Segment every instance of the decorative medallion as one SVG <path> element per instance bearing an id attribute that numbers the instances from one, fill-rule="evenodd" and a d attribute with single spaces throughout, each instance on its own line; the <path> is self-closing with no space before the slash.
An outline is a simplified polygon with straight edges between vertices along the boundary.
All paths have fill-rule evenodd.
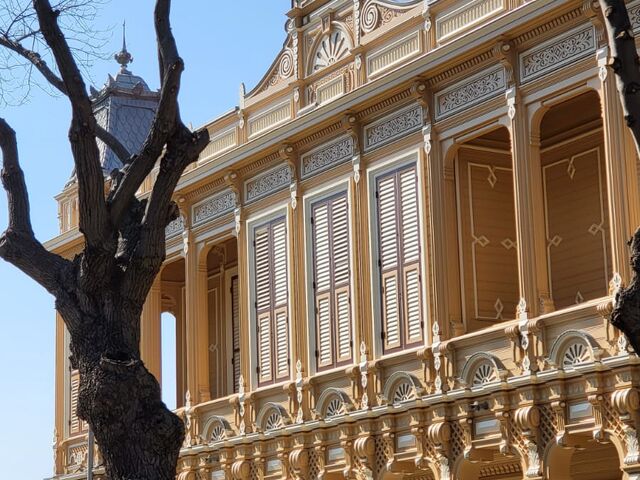
<path id="1" fill-rule="evenodd" d="M 406 381 L 400 383 L 395 387 L 393 397 L 393 404 L 399 404 L 416 398 L 416 394 L 414 386 L 410 382 Z"/>
<path id="2" fill-rule="evenodd" d="M 566 350 L 563 357 L 563 368 L 574 367 L 575 365 L 588 362 L 590 359 L 590 355 L 588 350 L 586 346 L 581 342 L 575 342 L 570 345 Z"/>
<path id="3" fill-rule="evenodd" d="M 350 46 L 350 42 L 344 33 L 340 30 L 336 30 L 331 33 L 323 37 L 314 55 L 310 73 L 314 73 L 336 63 L 337 62 L 348 55 Z"/>
<path id="4" fill-rule="evenodd" d="M 496 381 L 499 379 L 494 367 L 488 363 L 483 363 L 477 368 L 475 373 L 474 373 L 472 385 L 475 386 L 482 386 Z"/>

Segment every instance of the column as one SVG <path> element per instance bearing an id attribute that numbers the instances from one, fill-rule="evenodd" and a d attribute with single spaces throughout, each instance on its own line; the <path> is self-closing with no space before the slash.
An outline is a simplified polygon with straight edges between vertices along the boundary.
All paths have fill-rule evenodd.
<path id="1" fill-rule="evenodd" d="M 618 93 L 614 73 L 610 72 L 607 66 L 609 51 L 608 47 L 602 47 L 596 54 L 599 68 L 600 88 L 600 94 L 603 120 L 604 145 L 606 160 L 606 171 L 611 244 L 611 256 L 613 271 L 619 273 L 623 280 L 624 284 L 628 284 L 631 278 L 631 271 L 629 263 L 629 250 L 627 243 L 640 222 L 638 207 L 639 201 L 637 175 L 637 155 L 624 120 L 624 116 Z"/>
<path id="2" fill-rule="evenodd" d="M 525 308 L 534 316 L 553 310 L 548 280 L 546 256 L 546 243 L 544 227 L 543 205 L 539 148 L 539 138 L 537 142 L 530 133 L 528 112 L 526 107 L 517 95 L 515 88 L 510 88 L 506 93 L 511 141 L 514 183 L 517 246 L 518 252 L 519 289 L 521 300 L 521 307 Z"/>
<path id="3" fill-rule="evenodd" d="M 56 329 L 55 352 L 55 421 L 53 437 L 53 466 L 54 474 L 64 474 L 64 450 L 60 447 L 65 435 L 65 421 L 67 417 L 65 414 L 65 398 L 68 394 L 68 385 L 65 379 L 68 370 L 66 367 L 66 360 L 67 354 L 65 332 L 66 328 L 63 320 L 60 314 L 56 311 Z"/>
<path id="4" fill-rule="evenodd" d="M 187 229 L 184 233 L 185 239 L 185 254 L 186 332 L 187 390 L 192 405 L 210 400 L 210 391 L 208 365 L 208 347 L 209 343 L 207 309 L 207 272 L 206 257 L 204 245 L 195 242 L 191 230 Z"/>
<path id="5" fill-rule="evenodd" d="M 155 377 L 160 384 L 162 380 L 161 371 L 161 323 L 162 305 L 161 272 L 156 278 L 151 288 L 144 305 L 140 322 L 141 334 L 140 345 L 141 357 L 147 368 Z"/>
<path id="6" fill-rule="evenodd" d="M 235 210 L 234 214 L 235 220 L 235 234 L 237 238 L 239 297 L 240 350 L 241 368 L 240 388 L 243 393 L 246 387 L 250 387 L 251 383 L 251 373 L 250 369 L 251 361 L 251 333 L 249 302 L 249 294 L 250 290 L 249 277 L 249 253 L 248 249 L 247 228 L 242 207 L 238 206 Z"/>

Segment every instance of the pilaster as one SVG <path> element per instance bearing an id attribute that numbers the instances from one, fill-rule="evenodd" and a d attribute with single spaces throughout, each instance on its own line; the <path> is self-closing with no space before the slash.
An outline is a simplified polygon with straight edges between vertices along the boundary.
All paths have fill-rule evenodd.
<path id="1" fill-rule="evenodd" d="M 53 464 L 54 474 L 63 474 L 63 460 L 64 454 L 63 450 L 59 445 L 64 437 L 65 427 L 65 398 L 66 392 L 65 383 L 66 364 L 65 325 L 61 315 L 56 311 L 55 369 L 55 420 L 53 438 Z"/>
<path id="2" fill-rule="evenodd" d="M 627 242 L 640 222 L 638 206 L 640 199 L 638 194 L 636 152 L 624 121 L 624 114 L 621 106 L 613 72 L 609 72 L 608 63 L 609 51 L 608 47 L 603 47 L 596 52 L 599 70 L 601 104 L 603 120 L 606 169 L 611 246 L 612 271 L 620 273 L 624 284 L 628 284 L 631 278 L 631 272 L 628 260 L 628 249 Z"/>
<path id="3" fill-rule="evenodd" d="M 531 315 L 535 316 L 553 310 L 548 280 L 543 211 L 539 206 L 543 205 L 542 196 L 539 144 L 530 134 L 529 121 L 526 107 L 513 86 L 506 93 L 511 141 L 514 185 L 517 247 L 520 297 L 525 301 Z"/>

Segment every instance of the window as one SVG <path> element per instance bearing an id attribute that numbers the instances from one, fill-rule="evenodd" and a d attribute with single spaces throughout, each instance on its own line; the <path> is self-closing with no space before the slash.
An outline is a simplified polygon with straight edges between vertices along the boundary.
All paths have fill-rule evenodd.
<path id="1" fill-rule="evenodd" d="M 257 364 L 258 384 L 262 386 L 289 378 L 288 287 L 286 226 L 284 216 L 259 227 L 254 230 L 255 273 L 255 299 L 257 338 Z"/>
<path id="2" fill-rule="evenodd" d="M 376 193 L 379 255 L 378 264 L 380 275 L 382 326 L 381 332 L 384 353 L 421 343 L 423 339 L 423 330 L 420 261 L 420 231 L 417 177 L 417 168 L 415 164 L 378 176 L 376 180 Z"/>
<path id="3" fill-rule="evenodd" d="M 332 197 L 313 204 L 311 208 L 312 241 L 313 249 L 313 283 L 316 336 L 316 360 L 318 370 L 328 369 L 349 362 L 352 357 L 352 337 L 351 324 L 350 281 L 349 225 L 347 192 L 343 192 Z"/>
<path id="4" fill-rule="evenodd" d="M 69 435 L 72 436 L 85 432 L 87 429 L 87 424 L 79 418 L 77 411 L 80 382 L 80 375 L 78 370 L 70 370 L 70 381 L 69 386 L 70 386 L 69 419 Z"/>

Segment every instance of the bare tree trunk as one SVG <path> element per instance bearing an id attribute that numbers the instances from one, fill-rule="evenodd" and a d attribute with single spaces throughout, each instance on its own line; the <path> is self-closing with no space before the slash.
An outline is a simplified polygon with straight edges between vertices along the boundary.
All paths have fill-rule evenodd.
<path id="1" fill-rule="evenodd" d="M 632 133 L 636 147 L 636 152 L 640 157 L 640 64 L 632 28 L 624 0 L 599 0 L 599 4 L 604 16 L 608 39 L 611 60 L 610 65 L 616 76 L 617 87 L 627 124 Z M 635 233 L 630 242 L 631 258 L 631 266 L 634 273 L 630 285 L 622 289 L 618 294 L 610 322 L 625 334 L 636 353 L 640 353 L 640 227 Z M 624 162 L 625 158 L 618 160 Z"/>
<path id="2" fill-rule="evenodd" d="M 9 226 L 0 237 L 0 257 L 16 266 L 47 289 L 56 298 L 56 305 L 70 334 L 71 363 L 80 373 L 78 415 L 90 425 L 103 456 L 107 475 L 112 480 L 169 480 L 175 478 L 177 460 L 184 436 L 183 422 L 166 408 L 161 399 L 160 386 L 140 358 L 140 318 L 144 302 L 165 258 L 165 226 L 179 215 L 171 197 L 185 168 L 196 160 L 209 141 L 207 129 L 191 132 L 181 120 L 177 101 L 183 67 L 170 26 L 170 0 L 156 0 L 154 15 L 160 63 L 159 67 L 162 84 L 158 109 L 144 145 L 138 154 L 132 156 L 111 136 L 97 125 L 83 79 L 58 22 L 59 12 L 46 0 L 32 0 L 41 34 L 56 62 L 60 77 L 45 64 L 37 54 L 1 36 L 0 47 L 8 48 L 31 62 L 53 86 L 69 98 L 72 110 L 72 120 L 69 135 L 78 184 L 79 228 L 85 239 L 84 250 L 71 261 L 47 251 L 35 237 L 31 224 L 28 192 L 19 160 L 16 134 L 5 120 L 0 118 L 0 149 L 3 161 L 2 180 L 8 198 Z M 98 157 L 97 137 L 105 141 L 121 159 L 125 168 L 112 173 L 110 192 L 105 196 L 105 181 Z M 134 195 L 158 161 L 160 169 L 148 200 L 140 201 Z"/>

